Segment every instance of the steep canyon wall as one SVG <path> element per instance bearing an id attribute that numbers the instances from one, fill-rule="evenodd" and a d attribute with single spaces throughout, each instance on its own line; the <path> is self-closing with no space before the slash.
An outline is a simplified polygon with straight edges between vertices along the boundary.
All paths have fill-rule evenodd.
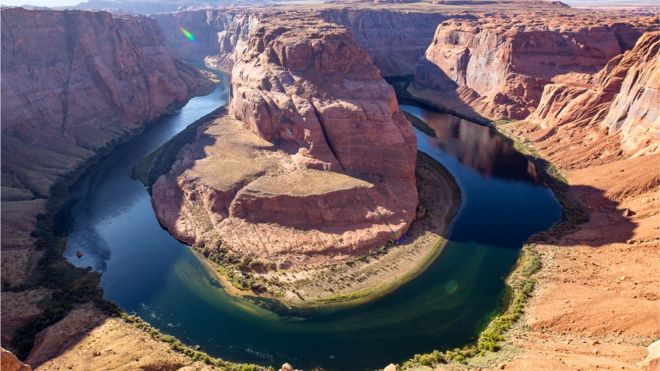
<path id="1" fill-rule="evenodd" d="M 1 12 L 2 22 L 2 255 L 2 345 L 10 346 L 14 330 L 38 316 L 43 309 L 36 304 L 53 292 L 40 286 L 31 276 L 46 248 L 55 250 L 56 246 L 35 246 L 36 236 L 33 232 L 38 224 L 38 215 L 46 212 L 46 206 L 54 185 L 68 177 L 99 152 L 135 132 L 195 94 L 212 89 L 212 84 L 195 69 L 172 57 L 164 42 L 163 36 L 156 22 L 146 17 L 124 17 L 102 12 L 34 10 L 3 8 Z M 61 277 L 46 277 L 56 282 Z"/>
<path id="2" fill-rule="evenodd" d="M 527 117 L 538 105 L 545 85 L 559 78 L 576 79 L 581 75 L 595 73 L 612 58 L 631 48 L 643 31 L 650 29 L 653 21 L 650 17 L 613 17 L 609 15 L 566 12 L 554 14 L 536 14 L 532 13 L 485 15 L 473 20 L 452 19 L 439 24 L 434 38 L 417 70 L 415 81 L 418 88 L 428 89 L 438 95 L 438 104 L 450 105 L 455 101 L 462 103 L 464 110 L 491 119 L 521 119 Z"/>

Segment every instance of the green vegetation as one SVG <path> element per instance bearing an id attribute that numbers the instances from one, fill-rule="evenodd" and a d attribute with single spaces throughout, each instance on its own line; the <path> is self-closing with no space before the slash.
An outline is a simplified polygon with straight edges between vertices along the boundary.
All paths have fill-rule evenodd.
<path id="1" fill-rule="evenodd" d="M 408 369 L 420 366 L 431 366 L 439 364 L 454 363 L 467 364 L 472 357 L 498 351 L 505 340 L 505 335 L 524 314 L 524 306 L 533 291 L 536 281 L 533 276 L 541 267 L 541 262 L 538 254 L 531 245 L 523 248 L 522 254 L 517 266 L 507 280 L 513 292 L 511 301 L 506 311 L 499 315 L 494 317 L 480 335 L 475 344 L 442 352 L 438 350 L 425 354 L 418 354 L 403 364 L 403 369 Z"/>
<path id="2" fill-rule="evenodd" d="M 508 278 L 507 282 L 512 292 L 512 298 L 505 312 L 492 318 L 489 324 L 481 333 L 476 343 L 471 345 L 442 352 L 438 350 L 425 354 L 418 354 L 403 364 L 404 369 L 450 363 L 467 364 L 477 356 L 484 356 L 499 351 L 504 343 L 506 334 L 524 314 L 524 306 L 534 289 L 536 281 L 533 276 L 542 266 L 539 254 L 534 249 L 534 245 L 530 244 L 524 247 L 517 266 Z M 501 128 L 515 120 L 498 120 L 488 124 L 511 141 L 514 148 L 528 159 L 535 167 L 538 176 L 542 183 L 552 191 L 562 208 L 562 217 L 561 221 L 545 231 L 538 233 L 530 238 L 530 242 L 552 242 L 563 236 L 576 230 L 579 225 L 588 221 L 588 214 L 582 206 L 570 193 L 570 186 L 567 181 L 556 167 L 546 160 L 542 158 L 531 144 L 512 138 Z M 422 130 L 415 122 L 411 120 L 412 124 Z"/>
<path id="3" fill-rule="evenodd" d="M 221 107 L 195 121 L 179 133 L 139 162 L 134 168 L 132 173 L 132 177 L 139 180 L 148 187 L 150 188 L 157 179 L 162 175 L 168 172 L 184 145 L 192 142 L 197 134 L 197 130 L 202 124 L 211 120 L 225 113 L 226 109 Z"/>
<path id="4" fill-rule="evenodd" d="M 21 359 L 25 359 L 31 350 L 36 334 L 65 317 L 67 313 L 78 305 L 88 302 L 95 303 L 97 307 L 109 313 L 113 313 L 117 310 L 114 305 L 103 300 L 102 290 L 99 286 L 100 275 L 87 269 L 76 268 L 62 256 L 67 243 L 64 237 L 56 233 L 56 217 L 67 196 L 64 185 L 59 185 L 51 190 L 52 195 L 47 204 L 46 213 L 37 216 L 37 223 L 32 235 L 36 240 L 35 247 L 39 250 L 43 250 L 43 255 L 34 271 L 25 285 L 6 288 L 12 291 L 21 291 L 39 287 L 53 289 L 53 294 L 40 302 L 39 306 L 42 310 L 41 314 L 18 329 L 12 339 L 12 344 L 17 350 L 17 356 Z"/>
<path id="5" fill-rule="evenodd" d="M 220 359 L 212 357 L 207 354 L 187 345 L 183 344 L 180 340 L 172 336 L 164 334 L 146 322 L 136 315 L 130 315 L 124 312 L 120 315 L 121 319 L 148 334 L 155 340 L 164 342 L 170 345 L 171 349 L 187 356 L 194 361 L 201 361 L 208 365 L 214 366 L 229 371 L 258 371 L 273 370 L 273 367 L 265 367 L 253 364 L 241 364 L 224 361 Z"/>

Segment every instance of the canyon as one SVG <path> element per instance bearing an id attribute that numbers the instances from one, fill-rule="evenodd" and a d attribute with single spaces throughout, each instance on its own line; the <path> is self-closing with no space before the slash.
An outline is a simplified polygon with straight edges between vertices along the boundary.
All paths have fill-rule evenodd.
<path id="1" fill-rule="evenodd" d="M 659 356 L 644 348 L 657 340 L 660 330 L 657 315 L 658 307 L 657 276 L 651 267 L 660 263 L 657 249 L 660 242 L 660 203 L 657 193 L 660 182 L 658 149 L 660 124 L 657 105 L 647 103 L 659 101 L 658 83 L 660 35 L 657 31 L 643 34 L 631 50 L 615 57 L 602 69 L 581 83 L 570 82 L 546 85 L 539 106 L 527 120 L 505 126 L 505 130 L 513 136 L 527 140 L 546 158 L 559 167 L 571 186 L 571 193 L 588 208 L 589 220 L 578 229 L 551 242 L 544 242 L 535 247 L 543 255 L 544 267 L 541 272 L 541 284 L 530 308 L 526 324 L 530 329 L 514 335 L 512 343 L 526 350 L 508 366 L 522 369 L 543 366 L 575 368 L 585 367 L 626 368 L 634 364 L 639 368 L 654 369 Z"/>
<path id="2" fill-rule="evenodd" d="M 44 319 L 44 304 L 64 292 L 57 279 L 45 283 L 43 263 L 48 251 L 41 229 L 66 185 L 98 157 L 191 98 L 211 91 L 210 74 L 192 66 L 231 73 L 232 98 L 227 108 L 209 115 L 150 187 L 154 211 L 162 225 L 178 239 L 195 247 L 226 288 L 239 296 L 259 296 L 297 306 L 348 301 L 399 287 L 440 253 L 448 222 L 458 207 L 458 195 L 450 176 L 441 176 L 417 150 L 415 133 L 396 100 L 406 99 L 496 128 L 539 164 L 555 165 L 571 202 L 582 205 L 589 221 L 536 239 L 530 248 L 542 256 L 535 289 L 522 319 L 507 336 L 499 355 L 483 364 L 471 360 L 469 366 L 504 369 L 653 368 L 659 361 L 645 348 L 659 338 L 657 272 L 660 239 L 658 82 L 660 77 L 658 20 L 651 10 L 583 10 L 550 3 L 438 4 L 424 3 L 376 4 L 356 2 L 309 5 L 241 6 L 135 16 L 99 12 L 2 9 L 2 291 L 2 346 L 16 352 L 30 365 L 56 370 L 82 363 L 104 367 L 132 362 L 131 366 L 202 369 L 206 366 L 89 302 L 76 303 L 40 330 L 31 350 L 12 341 L 28 322 Z M 78 273 L 75 283 L 97 285 L 95 275 Z M 460 151 L 463 162 L 488 163 Z M 359 260 L 374 250 L 379 258 L 366 263 Z M 355 276 L 364 278 L 347 287 L 343 281 Z M 20 366 L 3 351 L 3 361 Z M 443 189 L 431 198 L 429 189 Z"/>

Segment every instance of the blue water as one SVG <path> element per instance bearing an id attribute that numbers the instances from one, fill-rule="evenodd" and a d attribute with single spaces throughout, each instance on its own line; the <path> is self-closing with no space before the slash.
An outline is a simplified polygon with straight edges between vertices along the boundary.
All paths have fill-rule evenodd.
<path id="1" fill-rule="evenodd" d="M 484 127 L 449 116 L 429 112 L 414 106 L 401 106 L 407 111 L 423 119 L 438 131 L 438 139 L 417 132 L 418 147 L 445 166 L 456 179 L 462 193 L 462 204 L 449 233 L 449 243 L 433 264 L 417 278 L 379 300 L 351 308 L 322 310 L 308 317 L 281 316 L 243 300 L 229 297 L 188 248 L 171 237 L 156 220 L 147 191 L 141 183 L 129 177 L 137 162 L 188 125 L 227 101 L 228 90 L 225 82 L 209 96 L 194 98 L 176 114 L 151 127 L 142 135 L 119 147 L 83 176 L 73 189 L 69 210 L 71 220 L 66 257 L 77 266 L 89 266 L 101 273 L 105 298 L 140 316 L 157 328 L 213 355 L 229 360 L 278 365 L 286 361 L 299 368 L 319 367 L 346 370 L 382 368 L 389 363 L 405 360 L 414 354 L 463 345 L 474 340 L 487 321 L 503 305 L 504 279 L 515 264 L 523 241 L 536 232 L 548 227 L 560 217 L 560 208 L 551 193 L 536 182 L 533 167 L 502 138 Z M 76 257 L 76 251 L 84 252 L 81 258 Z"/>

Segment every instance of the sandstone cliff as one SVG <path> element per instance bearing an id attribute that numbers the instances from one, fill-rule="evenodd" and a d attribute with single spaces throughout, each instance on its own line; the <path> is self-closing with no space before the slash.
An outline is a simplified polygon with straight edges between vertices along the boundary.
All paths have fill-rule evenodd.
<path id="1" fill-rule="evenodd" d="M 344 26 L 349 30 L 357 43 L 365 49 L 379 68 L 383 76 L 406 76 L 414 74 L 416 65 L 433 38 L 436 27 L 440 22 L 453 15 L 453 11 L 443 14 L 436 12 L 428 12 L 387 9 L 372 10 L 368 9 L 332 8 L 320 10 L 291 7 L 293 12 L 300 12 L 309 17 L 319 17 L 329 22 Z M 250 32 L 254 29 L 261 19 L 267 19 L 269 15 L 266 9 L 256 7 L 242 10 L 227 9 L 195 10 L 153 15 L 163 29 L 166 42 L 178 58 L 206 64 L 207 66 L 229 72 L 233 64 L 234 54 L 243 50 Z M 180 28 L 184 28 L 194 35 L 193 40 L 183 35 Z"/>
<path id="2" fill-rule="evenodd" d="M 522 119 L 529 115 L 538 105 L 545 85 L 556 79 L 569 75 L 571 79 L 598 71 L 612 58 L 632 47 L 642 31 L 650 27 L 652 20 L 644 17 L 619 19 L 608 16 L 566 11 L 565 13 L 541 14 L 534 13 L 486 15 L 473 20 L 449 20 L 439 25 L 434 38 L 417 70 L 415 81 L 418 88 L 430 89 L 439 95 L 438 101 L 459 113 L 470 112 L 491 119 Z"/>
<path id="3" fill-rule="evenodd" d="M 235 51 L 244 49 L 249 33 L 256 25 L 260 16 L 260 12 L 245 10 L 241 11 L 224 9 L 215 9 L 211 10 L 198 10 L 159 14 L 152 15 L 162 28 L 166 43 L 176 57 L 181 59 L 190 61 L 227 72 L 231 72 Z M 184 29 L 190 33 L 193 37 L 186 37 L 182 31 Z"/>
<path id="4" fill-rule="evenodd" d="M 416 66 L 433 38 L 437 25 L 441 22 L 456 15 L 449 11 L 442 13 L 433 11 L 425 12 L 388 9 L 329 9 L 321 11 L 320 15 L 324 20 L 344 26 L 351 32 L 354 38 L 369 54 L 380 69 L 383 76 L 388 77 L 414 75 Z"/>
<path id="5" fill-rule="evenodd" d="M 31 248 L 30 233 L 34 226 L 35 216 L 44 210 L 45 198 L 49 196 L 51 187 L 64 176 L 77 168 L 98 151 L 127 134 L 140 129 L 143 124 L 158 117 L 199 90 L 210 86 L 195 69 L 173 58 L 164 44 L 163 37 L 155 21 L 144 17 L 121 17 L 101 12 L 28 10 L 18 8 L 2 9 L 2 190 L 3 208 L 2 221 L 5 228 L 2 238 L 3 259 L 3 282 L 10 285 L 20 283 L 22 278 L 9 276 L 10 272 L 25 277 L 36 260 L 20 251 Z M 10 266 L 4 265 L 8 258 L 16 262 Z"/>
<path id="6" fill-rule="evenodd" d="M 540 369 L 621 368 L 653 370 L 658 363 L 655 340 L 660 336 L 658 322 L 657 267 L 660 263 L 658 218 L 660 178 L 658 144 L 660 140 L 658 110 L 658 81 L 660 32 L 650 32 L 641 36 L 633 49 L 614 58 L 599 72 L 577 81 L 566 81 L 546 86 L 539 107 L 527 120 L 501 126 L 504 130 L 535 146 L 540 154 L 557 166 L 567 181 L 570 195 L 582 202 L 590 218 L 573 232 L 538 244 L 534 248 L 542 255 L 543 263 L 538 279 L 539 289 L 525 311 L 523 331 L 512 336 L 511 344 L 522 352 L 501 368 L 516 370 Z"/>
<path id="7" fill-rule="evenodd" d="M 538 109 L 527 119 L 528 130 L 536 131 L 542 146 L 563 147 L 551 156 L 551 160 L 569 168 L 581 167 L 627 157 L 657 153 L 660 148 L 660 130 L 658 81 L 660 81 L 660 63 L 659 57 L 660 32 L 651 32 L 643 35 L 632 50 L 614 58 L 600 71 L 584 80 L 546 85 Z"/>
<path id="8" fill-rule="evenodd" d="M 15 355 L 8 351 L 3 348 L 0 348 L 0 352 L 1 356 L 0 361 L 0 368 L 4 371 L 31 371 L 32 369 L 31 367 L 23 363 L 17 359 Z"/>
<path id="9" fill-rule="evenodd" d="M 216 120 L 200 130 L 197 141 L 183 151 L 169 173 L 159 178 L 153 186 L 153 203 L 160 221 L 180 239 L 212 250 L 218 246 L 273 266 L 309 265 L 358 254 L 394 239 L 408 228 L 415 215 L 417 196 L 414 179 L 416 142 L 412 127 L 400 112 L 393 90 L 382 78 L 377 68 L 344 28 L 315 19 L 282 15 L 262 20 L 249 39 L 247 50 L 235 63 L 232 75 L 231 116 L 220 114 Z"/>

